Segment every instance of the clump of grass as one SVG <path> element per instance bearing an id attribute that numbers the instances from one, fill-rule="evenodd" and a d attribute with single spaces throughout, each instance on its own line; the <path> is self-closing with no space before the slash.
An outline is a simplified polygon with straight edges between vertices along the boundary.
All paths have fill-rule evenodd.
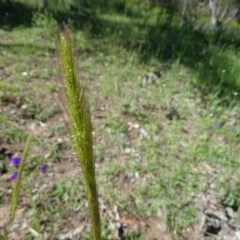
<path id="1" fill-rule="evenodd" d="M 84 179 L 85 186 L 88 198 L 93 239 L 97 240 L 101 239 L 101 231 L 98 198 L 95 174 L 95 162 L 93 154 L 93 148 L 92 131 L 90 111 L 89 104 L 87 99 L 85 86 L 81 79 L 78 81 L 73 57 L 70 36 L 68 31 L 66 28 L 63 33 L 58 33 L 58 55 L 61 77 L 63 85 L 60 92 L 60 96 L 63 108 L 67 116 L 67 124 L 69 132 L 75 151 L 77 158 L 82 170 Z"/>

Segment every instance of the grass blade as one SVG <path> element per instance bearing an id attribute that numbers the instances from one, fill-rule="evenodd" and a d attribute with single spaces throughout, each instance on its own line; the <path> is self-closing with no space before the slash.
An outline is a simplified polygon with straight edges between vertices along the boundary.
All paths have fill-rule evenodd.
<path id="1" fill-rule="evenodd" d="M 4 231 L 4 237 L 3 238 L 4 240 L 8 240 L 9 238 L 8 238 L 8 233 L 6 227 L 5 226 L 3 231 Z M 1 237 L 1 236 L 0 236 Z M 1 239 L 1 238 L 0 239 Z"/>
<path id="2" fill-rule="evenodd" d="M 17 179 L 15 184 L 11 201 L 11 205 L 10 222 L 12 224 L 14 220 L 17 207 L 18 200 L 20 191 L 21 182 L 21 178 L 24 166 L 27 156 L 29 149 L 30 144 L 32 137 L 32 135 L 29 135 L 25 144 L 24 150 L 18 173 Z"/>

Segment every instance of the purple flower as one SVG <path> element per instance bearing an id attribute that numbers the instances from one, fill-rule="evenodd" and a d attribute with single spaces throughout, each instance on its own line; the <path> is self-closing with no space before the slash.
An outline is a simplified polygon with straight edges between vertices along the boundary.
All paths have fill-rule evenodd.
<path id="1" fill-rule="evenodd" d="M 10 179 L 12 182 L 16 181 L 18 174 L 18 172 L 16 171 L 14 171 L 11 176 Z"/>
<path id="2" fill-rule="evenodd" d="M 10 159 L 10 166 L 13 167 L 19 167 L 21 162 L 21 157 L 19 157 L 11 156 Z"/>
<path id="3" fill-rule="evenodd" d="M 40 172 L 42 173 L 46 173 L 47 171 L 47 165 L 42 165 L 40 168 Z"/>

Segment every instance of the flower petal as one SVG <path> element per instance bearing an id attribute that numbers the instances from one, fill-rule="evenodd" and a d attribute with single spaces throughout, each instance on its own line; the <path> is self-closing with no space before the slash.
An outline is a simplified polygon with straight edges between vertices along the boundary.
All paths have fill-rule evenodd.
<path id="1" fill-rule="evenodd" d="M 40 168 L 40 172 L 42 173 L 46 173 L 47 171 L 47 165 L 42 165 Z"/>
<path id="2" fill-rule="evenodd" d="M 21 162 L 21 157 L 19 157 L 11 156 L 10 159 L 10 166 L 13 167 L 19 167 Z"/>
<path id="3" fill-rule="evenodd" d="M 12 182 L 16 181 L 18 174 L 18 172 L 16 171 L 14 171 L 11 176 L 10 179 Z"/>

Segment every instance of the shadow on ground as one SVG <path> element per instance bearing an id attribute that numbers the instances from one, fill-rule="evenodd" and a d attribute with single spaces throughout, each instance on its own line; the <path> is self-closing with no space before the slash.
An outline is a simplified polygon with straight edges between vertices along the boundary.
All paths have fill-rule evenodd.
<path id="1" fill-rule="evenodd" d="M 203 94 L 210 93 L 213 91 L 219 92 L 219 96 L 229 95 L 229 93 L 236 90 L 240 90 L 239 71 L 239 62 L 234 62 L 234 51 L 237 52 L 240 48 L 240 39 L 236 34 L 224 32 L 220 33 L 213 33 L 201 30 L 195 30 L 186 27 L 182 27 L 173 23 L 174 24 L 163 25 L 159 24 L 151 27 L 148 32 L 146 40 L 141 49 L 142 58 L 145 62 L 149 57 L 153 56 L 164 62 L 179 61 L 179 63 L 194 71 L 204 92 Z M 226 50 L 232 48 L 232 53 Z"/>
<path id="2" fill-rule="evenodd" d="M 86 24 L 90 24 L 93 32 L 97 25 L 97 20 L 94 8 L 89 5 L 82 7 L 69 6 L 67 9 L 62 10 L 58 8 L 48 8 L 47 11 L 42 8 L 41 9 L 34 5 L 34 6 L 26 4 L 19 2 L 7 0 L 2 0 L 4 1 L 0 1 L 0 28 L 2 28 L 10 30 L 18 26 L 31 27 L 33 23 L 34 15 L 40 12 L 49 14 L 51 16 L 56 20 L 60 27 L 66 24 L 71 23 L 73 27 L 78 28 L 82 28 Z"/>
<path id="3" fill-rule="evenodd" d="M 215 32 L 201 28 L 197 29 L 179 25 L 171 16 L 168 17 L 159 15 L 158 24 L 145 25 L 135 21 L 125 23 L 113 20 L 115 18 L 103 19 L 101 24 L 104 28 L 101 34 L 106 37 L 107 35 L 111 36 L 115 34 L 118 38 L 117 42 L 129 49 L 139 51 L 141 60 L 146 63 L 153 57 L 157 58 L 160 62 L 169 63 L 176 61 L 190 69 L 196 74 L 199 83 L 198 87 L 202 89 L 203 95 L 215 93 L 219 97 L 226 100 L 225 96 L 232 96 L 233 91 L 240 91 L 240 63 L 237 59 L 236 55 L 240 48 L 240 38 L 237 31 L 229 31 Z M 228 52 L 230 48 L 233 52 Z"/>
<path id="4" fill-rule="evenodd" d="M 227 96 L 231 95 L 233 91 L 240 91 L 240 65 L 239 61 L 233 61 L 234 56 L 229 53 L 228 49 L 231 48 L 233 52 L 239 51 L 240 47 L 240 38 L 238 33 L 234 31 L 225 31 L 214 33 L 208 30 L 199 28 L 198 30 L 182 26 L 173 17 L 172 13 L 166 14 L 158 14 L 157 23 L 149 25 L 140 19 L 140 16 L 132 14 L 130 20 L 126 22 L 117 20 L 114 17 L 110 18 L 102 18 L 97 15 L 96 7 L 88 5 L 78 8 L 71 6 L 66 10 L 49 9 L 48 12 L 58 23 L 60 27 L 65 23 L 70 23 L 76 29 L 81 29 L 87 26 L 93 36 L 97 36 L 103 38 L 111 38 L 114 42 L 132 50 L 139 52 L 142 61 L 147 63 L 152 56 L 167 64 L 176 61 L 194 71 L 199 81 L 199 86 L 203 91 L 203 95 L 213 92 L 218 92 L 218 96 Z M 7 0 L 0 1 L 0 27 L 4 27 L 7 29 L 11 29 L 20 25 L 25 26 L 31 26 L 34 14 L 39 11 L 39 9 L 31 7 L 26 4 Z"/>
<path id="5" fill-rule="evenodd" d="M 6 1 L 2 0 L 4 1 L 0 1 L 0 17 L 1 15 L 0 21 L 0 25 L 1 29 L 3 27 L 9 29 L 20 25 L 27 26 L 27 27 L 31 25 L 34 9 L 24 4 L 7 0 Z"/>

